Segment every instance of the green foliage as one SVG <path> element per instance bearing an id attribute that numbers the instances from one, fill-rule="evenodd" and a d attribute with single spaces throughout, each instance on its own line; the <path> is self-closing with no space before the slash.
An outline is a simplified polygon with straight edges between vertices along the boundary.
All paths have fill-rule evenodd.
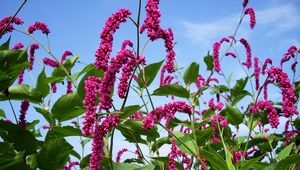
<path id="1" fill-rule="evenodd" d="M 20 84 L 22 85 L 16 85 L 9 87 L 8 91 L 8 95 L 7 96 L 5 92 L 0 93 L 0 101 L 11 99 L 9 100 L 26 100 L 33 103 L 37 103 L 38 104 L 42 102 L 42 96 L 39 90 L 35 88 L 29 87 L 31 86 L 24 84 Z"/>
<path id="2" fill-rule="evenodd" d="M 138 84 L 140 88 L 145 88 L 147 87 L 152 83 L 156 76 L 161 66 L 164 61 L 163 59 L 162 61 L 155 63 L 150 64 L 146 66 L 146 67 L 141 70 L 138 76 Z"/>
<path id="3" fill-rule="evenodd" d="M 191 63 L 189 67 L 186 70 L 183 76 L 183 79 L 185 83 L 186 84 L 188 85 L 196 81 L 198 77 L 199 71 L 199 64 L 195 63 L 197 62 L 192 62 L 194 63 Z"/>
<path id="4" fill-rule="evenodd" d="M 170 95 L 179 97 L 184 98 L 189 98 L 190 95 L 188 91 L 183 87 L 177 84 L 170 84 L 162 86 L 155 90 L 154 91 L 152 95 L 159 96 L 166 96 Z"/>

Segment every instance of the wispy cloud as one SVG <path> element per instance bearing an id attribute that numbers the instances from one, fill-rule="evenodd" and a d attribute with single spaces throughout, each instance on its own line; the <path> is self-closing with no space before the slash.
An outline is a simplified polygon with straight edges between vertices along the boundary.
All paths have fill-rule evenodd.
<path id="1" fill-rule="evenodd" d="M 273 36 L 271 35 L 282 33 L 286 31 L 300 27 L 300 22 L 299 24 L 300 17 L 300 13 L 294 4 L 285 4 L 281 5 L 272 6 L 263 10 L 256 10 L 257 25 L 258 29 L 262 30 L 265 36 Z M 210 43 L 220 38 L 225 35 L 231 35 L 235 28 L 239 19 L 239 14 L 237 13 L 220 18 L 220 19 L 204 23 L 196 23 L 185 20 L 180 22 L 184 26 L 183 36 L 188 38 L 194 42 L 205 44 Z M 250 28 L 247 24 L 243 23 L 239 30 L 238 36 L 248 37 L 250 32 Z M 246 17 L 243 22 L 247 22 L 248 18 Z"/>

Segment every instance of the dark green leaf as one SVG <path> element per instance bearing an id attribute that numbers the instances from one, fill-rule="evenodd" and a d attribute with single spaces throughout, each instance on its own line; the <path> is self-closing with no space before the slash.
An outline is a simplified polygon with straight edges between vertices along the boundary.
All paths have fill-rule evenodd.
<path id="1" fill-rule="evenodd" d="M 75 56 L 69 59 L 65 60 L 62 64 L 67 71 L 69 73 L 70 73 L 72 68 L 76 62 L 79 57 L 79 55 L 75 55 Z M 52 75 L 52 77 L 64 77 L 68 75 L 66 74 L 64 69 L 60 66 L 58 67 L 57 67 L 53 70 Z"/>
<path id="2" fill-rule="evenodd" d="M 0 109 L 0 117 L 6 118 L 6 117 L 5 113 L 3 109 Z"/>
<path id="3" fill-rule="evenodd" d="M 214 66 L 213 63 L 213 56 L 209 54 L 208 55 L 204 57 L 204 61 L 207 67 L 207 70 L 212 71 Z"/>
<path id="4" fill-rule="evenodd" d="M 281 170 L 286 169 L 290 166 L 294 164 L 300 164 L 300 155 L 298 154 L 296 155 L 291 155 L 280 161 L 275 168 L 275 170 Z"/>
<path id="5" fill-rule="evenodd" d="M 186 85 L 190 84 L 196 81 L 198 77 L 199 71 L 199 64 L 196 63 L 196 62 L 192 62 L 194 63 L 191 63 L 189 67 L 186 70 L 183 77 L 184 81 Z"/>
<path id="6" fill-rule="evenodd" d="M 95 65 L 94 64 L 90 64 L 86 66 L 80 71 L 71 75 L 72 82 L 73 80 L 75 82 L 81 75 L 94 69 L 95 67 Z"/>
<path id="7" fill-rule="evenodd" d="M 40 108 L 34 107 L 37 112 L 41 114 L 42 114 L 42 115 L 47 121 L 51 126 L 55 126 L 55 120 L 52 114 L 47 110 Z"/>
<path id="8" fill-rule="evenodd" d="M 177 84 L 170 84 L 162 86 L 155 90 L 154 89 L 153 95 L 158 96 L 166 96 L 170 95 L 184 98 L 189 98 L 189 92 L 183 87 Z"/>
<path id="9" fill-rule="evenodd" d="M 37 80 L 36 89 L 38 89 L 41 93 L 42 97 L 46 97 L 49 93 L 50 89 L 48 84 L 46 80 L 47 76 L 46 78 L 45 68 L 44 67 L 42 71 L 39 75 Z"/>
<path id="10" fill-rule="evenodd" d="M 16 153 L 14 157 L 6 157 L 2 160 L 0 162 L 0 170 L 18 170 L 17 166 L 18 167 L 20 168 L 20 162 L 21 164 L 24 156 L 24 152 L 19 152 L 17 153 Z M 26 167 L 21 169 L 27 170 L 26 165 L 23 165 Z"/>
<path id="11" fill-rule="evenodd" d="M 62 169 L 69 159 L 69 154 L 72 152 L 73 148 L 64 138 L 57 138 L 45 142 L 42 147 L 40 152 L 38 153 L 37 158 L 37 163 L 39 168 L 45 170 L 55 170 Z"/>
<path id="12" fill-rule="evenodd" d="M 9 46 L 11 37 L 10 36 L 7 40 L 7 41 L 0 45 L 0 51 L 5 50 L 9 50 Z"/>
<path id="13" fill-rule="evenodd" d="M 61 122 L 64 121 L 72 119 L 84 113 L 84 108 L 81 100 L 77 93 L 77 91 L 74 91 L 74 92 L 64 95 L 57 100 L 53 106 L 51 111 L 55 118 Z"/>
<path id="14" fill-rule="evenodd" d="M 25 155 L 28 155 L 36 153 L 37 146 L 37 142 L 34 136 L 28 131 L 24 129 L 17 125 L 11 123 L 7 123 L 1 120 L 0 121 L 0 130 L 8 131 L 7 132 L 7 134 L 4 134 L 0 133 L 1 137 L 6 141 L 13 143 L 16 150 L 19 151 L 25 151 Z"/>
<path id="15" fill-rule="evenodd" d="M 29 101 L 33 103 L 37 103 L 38 104 L 42 102 L 42 96 L 39 90 L 36 89 L 31 87 L 30 86 L 25 84 L 20 84 L 22 85 L 17 85 L 9 87 L 8 92 L 8 97 L 2 93 L 0 93 L 0 101 L 7 100 L 8 100 L 8 98 L 12 100 L 25 100 Z"/>
<path id="16" fill-rule="evenodd" d="M 125 107 L 122 111 L 124 112 L 121 114 L 120 113 L 120 117 L 121 119 L 125 119 L 127 118 L 134 113 L 138 111 L 141 107 L 138 105 L 133 105 Z"/>
<path id="17" fill-rule="evenodd" d="M 243 116 L 241 112 L 236 108 L 233 107 L 229 105 L 226 105 L 226 117 L 230 124 L 231 123 L 233 125 L 238 125 L 242 123 L 243 121 Z"/>
<path id="18" fill-rule="evenodd" d="M 26 161 L 28 165 L 29 165 L 31 169 L 37 169 L 37 164 L 36 157 L 37 159 L 37 154 L 32 154 L 34 155 L 30 155 L 28 156 Z"/>
<path id="19" fill-rule="evenodd" d="M 248 81 L 248 77 L 244 78 L 246 79 L 240 78 L 242 79 L 237 80 L 235 85 L 231 90 L 232 95 L 235 96 L 239 95 L 241 92 L 245 87 Z"/>
<path id="20" fill-rule="evenodd" d="M 213 169 L 218 169 L 227 170 L 228 168 L 226 162 L 220 154 L 210 147 L 209 146 L 209 151 L 205 150 L 204 149 L 200 150 L 200 153 L 201 157 L 205 158 L 210 164 L 211 165 Z"/>
<path id="21" fill-rule="evenodd" d="M 22 69 L 28 67 L 29 65 L 28 61 L 27 60 L 28 56 L 27 54 L 27 50 L 4 50 L 0 52 L 0 92 L 6 90 L 12 85 L 19 75 Z"/>
<path id="22" fill-rule="evenodd" d="M 192 153 L 197 153 L 197 146 L 191 135 L 192 134 L 181 133 L 183 132 L 178 132 L 174 131 L 173 134 L 177 137 L 175 138 L 176 144 L 180 150 L 187 154 L 192 155 L 194 154 Z M 181 143 L 183 142 L 184 144 Z"/>
<path id="23" fill-rule="evenodd" d="M 237 103 L 245 97 L 247 96 L 251 96 L 251 92 L 250 94 L 249 92 L 245 90 L 242 90 L 239 92 L 240 93 L 235 96 L 234 97 L 232 101 L 232 106 L 236 105 Z"/>
<path id="24" fill-rule="evenodd" d="M 164 60 L 156 63 L 155 63 L 147 65 L 144 69 L 142 69 L 138 76 L 138 84 L 140 88 L 144 88 L 149 86 L 155 78 L 161 66 L 164 61 Z"/>
<path id="25" fill-rule="evenodd" d="M 171 139 L 168 137 L 164 137 L 157 140 L 157 141 L 152 144 L 151 149 L 154 153 L 155 151 L 159 150 L 159 148 L 165 144 L 171 144 Z"/>
<path id="26" fill-rule="evenodd" d="M 71 126 L 64 126 L 62 127 L 54 127 L 50 130 L 48 131 L 45 141 L 51 140 L 55 138 L 58 138 L 72 136 L 81 136 L 81 131 L 78 129 Z"/>

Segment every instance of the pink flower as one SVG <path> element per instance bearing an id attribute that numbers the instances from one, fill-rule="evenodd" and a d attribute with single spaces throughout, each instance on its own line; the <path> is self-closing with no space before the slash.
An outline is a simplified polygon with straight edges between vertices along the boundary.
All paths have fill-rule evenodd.
<path id="1" fill-rule="evenodd" d="M 262 67 L 262 74 L 265 75 L 265 71 L 268 64 L 271 64 L 272 66 L 272 60 L 269 58 L 267 58 L 264 63 Z"/>
<path id="2" fill-rule="evenodd" d="M 35 57 L 34 56 L 35 50 L 39 48 L 39 45 L 36 43 L 35 43 L 31 45 L 30 48 L 30 54 L 29 59 L 30 63 L 29 70 L 30 72 L 33 68 L 34 60 Z"/>
<path id="3" fill-rule="evenodd" d="M 119 28 L 120 24 L 126 22 L 126 20 L 131 14 L 131 12 L 129 10 L 122 8 L 118 10 L 118 11 L 108 18 L 104 27 L 103 30 L 100 35 L 101 41 L 99 48 L 96 50 L 95 55 L 96 59 L 95 63 L 97 70 L 102 69 L 105 71 L 107 70 L 108 66 L 108 62 L 110 55 L 112 51 L 113 39 L 113 35 L 117 30 Z"/>
<path id="4" fill-rule="evenodd" d="M 216 106 L 216 109 L 220 111 L 221 111 L 224 105 L 224 103 L 222 102 L 218 102 Z"/>
<path id="5" fill-rule="evenodd" d="M 112 88 L 114 85 L 116 79 L 116 75 L 120 70 L 121 67 L 128 62 L 129 59 L 134 57 L 134 56 L 131 50 L 125 49 L 123 49 L 117 53 L 116 57 L 111 59 L 110 63 L 110 67 L 105 71 L 104 76 L 102 82 L 100 86 L 100 96 L 101 96 L 99 104 L 100 108 L 100 110 L 103 109 L 107 112 L 109 112 L 109 110 L 112 106 L 112 99 L 110 95 L 111 91 L 112 93 Z"/>
<path id="6" fill-rule="evenodd" d="M 43 59 L 44 64 L 52 67 L 58 67 L 59 65 L 59 63 L 54 60 L 51 59 L 46 57 L 46 58 Z"/>
<path id="7" fill-rule="evenodd" d="M 260 72 L 259 61 L 257 57 L 255 57 L 254 60 L 254 73 L 256 85 L 255 87 L 257 91 L 258 90 L 260 86 L 259 83 L 259 78 Z"/>
<path id="8" fill-rule="evenodd" d="M 240 160 L 241 160 L 243 155 L 243 151 L 237 151 L 239 152 L 234 152 L 233 155 L 232 162 L 235 163 Z"/>
<path id="9" fill-rule="evenodd" d="M 214 61 L 213 59 L 214 63 L 214 67 L 215 71 L 219 72 L 221 71 L 221 67 L 219 61 L 219 56 L 220 44 L 221 43 L 217 42 L 213 45 L 213 53 Z"/>
<path id="10" fill-rule="evenodd" d="M 211 126 L 213 133 L 213 137 L 212 141 L 214 142 L 218 142 L 220 141 L 217 136 L 217 123 L 219 122 L 222 124 L 220 125 L 224 127 L 228 126 L 228 123 L 226 119 L 222 116 L 218 114 L 217 114 L 213 116 L 213 120 L 212 121 Z"/>
<path id="11" fill-rule="evenodd" d="M 282 92 L 282 112 L 283 116 L 288 117 L 290 117 L 296 114 L 297 116 L 298 114 L 298 110 L 297 112 L 295 103 L 297 99 L 294 92 L 294 88 L 292 86 L 288 76 L 282 69 L 281 67 L 271 67 L 268 71 L 269 77 L 270 75 L 271 80 L 276 81 L 280 88 Z"/>
<path id="12" fill-rule="evenodd" d="M 24 45 L 23 44 L 19 42 L 20 43 L 16 43 L 13 47 L 12 49 L 14 50 L 18 50 L 24 48 Z"/>
<path id="13" fill-rule="evenodd" d="M 49 125 L 43 125 L 42 128 L 45 129 L 50 129 L 52 127 Z"/>
<path id="14" fill-rule="evenodd" d="M 18 84 L 22 84 L 23 83 L 23 79 L 25 68 L 22 68 L 22 69 L 18 77 Z"/>
<path id="15" fill-rule="evenodd" d="M 51 83 L 51 89 L 53 93 L 56 93 L 57 87 L 55 83 Z"/>
<path id="16" fill-rule="evenodd" d="M 195 84 L 199 90 L 204 84 L 205 86 L 205 78 L 201 75 L 199 74 L 197 79 L 195 83 Z"/>
<path id="17" fill-rule="evenodd" d="M 211 98 L 208 103 L 209 108 L 213 110 L 215 109 L 214 98 Z"/>
<path id="18" fill-rule="evenodd" d="M 29 26 L 28 30 L 27 30 L 29 34 L 31 34 L 37 30 L 43 31 L 42 32 L 42 33 L 47 35 L 51 32 L 50 31 L 48 27 L 45 23 L 41 22 L 35 22 L 35 23 Z"/>
<path id="19" fill-rule="evenodd" d="M 9 16 L 4 18 L 0 21 L 0 33 L 3 32 L 3 33 L 4 34 L 0 35 L 0 39 L 2 36 L 3 35 L 9 32 L 13 32 L 12 31 L 14 28 L 12 24 L 20 25 L 24 23 L 23 22 L 20 18 L 16 17 Z M 13 18 L 13 19 L 11 23 L 8 25 L 7 25 L 10 21 L 12 18 Z M 6 26 L 6 30 L 5 28 Z M 3 31 L 4 29 L 4 33 Z"/>
<path id="20" fill-rule="evenodd" d="M 88 136 L 89 135 L 93 132 L 93 128 L 96 118 L 96 114 L 95 112 L 97 107 L 96 106 L 95 101 L 97 100 L 97 96 L 100 84 L 100 78 L 92 76 L 91 76 L 86 79 L 85 82 L 85 97 L 83 101 L 83 103 L 85 107 L 85 112 L 83 124 L 82 133 L 84 136 Z"/>
<path id="21" fill-rule="evenodd" d="M 236 55 L 232 52 L 229 52 L 225 53 L 225 56 L 233 56 L 231 57 L 236 58 Z"/>
<path id="22" fill-rule="evenodd" d="M 21 105 L 20 112 L 19 120 L 19 124 L 21 128 L 25 128 L 26 126 L 26 113 L 29 107 L 29 102 L 27 100 L 23 100 Z"/>
<path id="23" fill-rule="evenodd" d="M 176 159 L 178 151 L 177 152 L 177 148 L 174 138 L 172 138 L 171 143 L 172 144 L 171 147 L 171 151 L 169 155 L 169 160 L 168 169 L 171 170 L 177 170 L 176 163 L 175 159 Z"/>
<path id="24" fill-rule="evenodd" d="M 279 124 L 279 118 L 278 114 L 276 110 L 270 102 L 265 100 L 259 100 L 261 101 L 257 102 L 256 106 L 256 110 L 258 113 L 258 110 L 263 110 L 264 112 L 264 110 L 268 112 L 268 115 L 267 116 L 271 127 L 273 128 L 277 128 Z"/>
<path id="25" fill-rule="evenodd" d="M 244 0 L 242 6 L 243 4 L 244 9 L 247 5 L 248 3 L 248 0 Z"/>
<path id="26" fill-rule="evenodd" d="M 67 84 L 67 89 L 66 94 L 72 93 L 73 92 L 72 87 L 72 81 L 68 81 Z"/>
<path id="27" fill-rule="evenodd" d="M 296 60 L 291 66 L 291 70 L 294 72 L 296 72 L 296 66 L 298 63 Z"/>
<path id="28" fill-rule="evenodd" d="M 62 64 L 64 60 L 65 61 L 67 56 L 69 56 L 73 55 L 71 51 L 67 50 L 63 53 L 63 54 L 61 58 L 61 62 Z"/>
<path id="29" fill-rule="evenodd" d="M 117 164 L 118 163 L 120 163 L 121 155 L 122 157 L 123 153 L 128 151 L 128 149 L 126 148 L 121 149 L 123 150 L 118 151 L 116 159 Z"/>
<path id="30" fill-rule="evenodd" d="M 296 130 L 289 130 L 288 131 L 290 122 L 288 120 L 285 125 L 285 146 L 288 146 L 290 143 L 290 141 L 294 134 L 298 133 L 297 132 Z"/>
<path id="31" fill-rule="evenodd" d="M 241 63 L 246 66 L 248 69 L 252 67 L 252 63 L 251 58 L 252 56 L 250 44 L 243 38 L 241 38 L 240 41 L 242 43 L 246 50 L 247 58 L 246 62 Z"/>
<path id="32" fill-rule="evenodd" d="M 131 119 L 139 120 L 143 120 L 143 113 L 139 112 L 136 112 L 129 117 Z"/>
<path id="33" fill-rule="evenodd" d="M 230 43 L 229 42 L 231 41 L 227 38 L 223 37 L 220 41 L 220 43 L 219 41 L 220 45 L 224 42 Z"/>
<path id="34" fill-rule="evenodd" d="M 126 46 L 133 47 L 133 45 L 132 41 L 128 40 L 124 40 L 122 44 L 121 50 L 122 48 L 122 50 L 126 48 Z"/>
<path id="35" fill-rule="evenodd" d="M 244 12 L 245 15 L 249 14 L 250 18 L 250 25 L 251 29 L 253 29 L 256 23 L 256 18 L 255 13 L 253 8 L 246 8 Z"/>

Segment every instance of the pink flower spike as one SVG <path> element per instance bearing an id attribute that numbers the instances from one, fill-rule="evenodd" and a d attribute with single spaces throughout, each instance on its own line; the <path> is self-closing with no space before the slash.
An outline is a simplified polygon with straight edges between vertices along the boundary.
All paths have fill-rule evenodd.
<path id="1" fill-rule="evenodd" d="M 129 150 L 126 148 L 121 149 L 123 150 L 118 151 L 116 159 L 117 164 L 118 163 L 120 163 L 121 156 L 126 152 Z"/>
<path id="2" fill-rule="evenodd" d="M 243 38 L 241 38 L 240 41 L 242 43 L 246 50 L 247 59 L 246 62 L 241 63 L 244 65 L 249 69 L 252 67 L 252 60 L 251 62 L 252 54 L 250 44 L 249 45 L 248 41 Z"/>
<path id="3" fill-rule="evenodd" d="M 227 38 L 223 37 L 220 41 L 219 43 L 222 44 L 224 42 L 230 43 L 229 42 L 231 41 Z"/>
<path id="4" fill-rule="evenodd" d="M 29 70 L 30 72 L 33 68 L 34 60 L 35 57 L 34 56 L 35 50 L 39 48 L 39 45 L 36 43 L 35 43 L 31 45 L 30 48 L 30 54 L 29 59 L 30 63 Z"/>
<path id="5" fill-rule="evenodd" d="M 62 64 L 64 60 L 65 61 L 67 56 L 69 56 L 73 55 L 71 51 L 67 50 L 63 53 L 63 54 L 61 58 L 61 62 Z"/>
<path id="6" fill-rule="evenodd" d="M 271 64 L 272 66 L 272 60 L 269 58 L 267 58 L 264 63 L 262 67 L 262 74 L 265 75 L 265 71 L 267 67 L 268 64 Z"/>
<path id="7" fill-rule="evenodd" d="M 248 0 L 244 0 L 242 6 L 243 4 L 244 9 L 247 5 L 248 3 Z"/>
<path id="8" fill-rule="evenodd" d="M 45 57 L 43 60 L 44 64 L 52 67 L 58 67 L 59 65 L 59 63 L 54 60 L 53 60 L 49 58 Z"/>
<path id="9" fill-rule="evenodd" d="M 250 25 L 251 29 L 253 29 L 256 23 L 256 18 L 255 13 L 253 8 L 246 8 L 244 12 L 245 16 L 247 14 L 249 14 L 250 18 Z"/>
<path id="10" fill-rule="evenodd" d="M 231 52 L 227 52 L 226 54 L 225 52 L 225 56 L 233 56 L 231 57 L 236 58 L 236 55 L 235 54 Z"/>
<path id="11" fill-rule="evenodd" d="M 260 86 L 259 81 L 260 69 L 259 65 L 259 61 L 257 57 L 255 57 L 254 60 L 254 71 L 256 86 L 255 85 L 256 90 L 258 90 Z"/>
<path id="12" fill-rule="evenodd" d="M 29 102 L 27 100 L 23 100 L 21 105 L 20 112 L 19 120 L 19 124 L 21 128 L 26 128 L 26 113 L 29 107 Z"/>
<path id="13" fill-rule="evenodd" d="M 18 50 L 24 48 L 24 45 L 23 44 L 19 42 L 20 43 L 16 43 L 13 47 L 12 49 L 14 50 Z"/>
<path id="14" fill-rule="evenodd" d="M 18 77 L 18 84 L 22 84 L 23 83 L 23 79 L 25 68 L 22 68 L 22 69 Z"/>
<path id="15" fill-rule="evenodd" d="M 68 81 L 67 84 L 67 89 L 66 94 L 72 93 L 73 92 L 72 87 L 72 81 Z"/>
<path id="16" fill-rule="evenodd" d="M 2 33 L 4 34 L 0 35 L 0 39 L 2 36 L 3 35 L 9 32 L 12 32 L 14 28 L 13 25 L 14 24 L 19 25 L 23 24 L 23 22 L 20 18 L 16 17 L 14 17 L 14 18 L 10 24 L 8 25 L 7 25 L 13 17 L 11 16 L 7 16 L 9 17 L 5 17 L 1 20 L 0 21 L 0 32 L 4 32 Z"/>
<path id="17" fill-rule="evenodd" d="M 219 72 L 221 71 L 221 67 L 219 61 L 219 56 L 220 44 L 221 43 L 217 42 L 213 45 L 213 51 L 214 63 L 214 67 L 215 71 Z"/>
<path id="18" fill-rule="evenodd" d="M 31 34 L 35 32 L 37 30 L 39 30 L 44 34 L 48 35 L 50 32 L 49 28 L 48 27 L 45 23 L 41 22 L 35 22 L 35 23 L 29 26 L 28 30 L 27 30 L 29 34 Z"/>

